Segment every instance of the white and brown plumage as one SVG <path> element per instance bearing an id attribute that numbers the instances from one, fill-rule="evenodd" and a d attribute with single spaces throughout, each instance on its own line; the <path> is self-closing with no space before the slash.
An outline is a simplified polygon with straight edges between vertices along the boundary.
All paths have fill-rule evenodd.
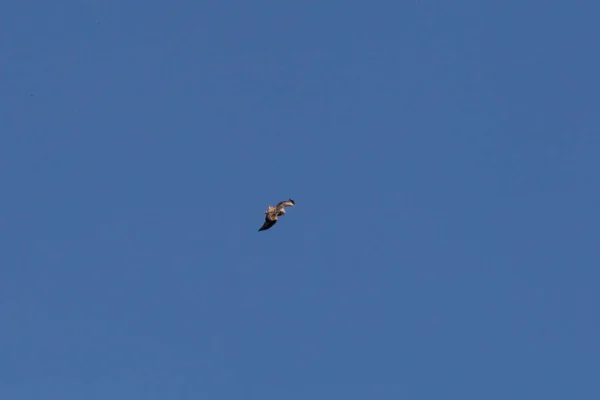
<path id="1" fill-rule="evenodd" d="M 277 221 L 278 217 L 286 214 L 285 207 L 291 206 L 291 207 L 295 206 L 294 200 L 290 199 L 285 201 L 279 202 L 276 207 L 270 206 L 265 212 L 266 215 L 264 224 L 262 226 L 258 231 L 266 230 L 272 227 Z"/>

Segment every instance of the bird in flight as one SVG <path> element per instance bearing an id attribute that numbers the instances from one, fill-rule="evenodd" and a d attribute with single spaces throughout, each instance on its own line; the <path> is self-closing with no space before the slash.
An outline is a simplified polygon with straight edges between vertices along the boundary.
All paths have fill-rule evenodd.
<path id="1" fill-rule="evenodd" d="M 259 231 L 266 230 L 272 227 L 277 221 L 278 217 L 286 214 L 285 207 L 291 206 L 291 207 L 295 206 L 294 200 L 290 199 L 289 200 L 280 202 L 275 207 L 271 206 L 265 211 L 266 216 L 265 221 Z"/>

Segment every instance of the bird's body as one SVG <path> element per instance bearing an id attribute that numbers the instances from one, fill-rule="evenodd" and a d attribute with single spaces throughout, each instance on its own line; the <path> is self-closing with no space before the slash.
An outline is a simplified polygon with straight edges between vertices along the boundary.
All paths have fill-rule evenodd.
<path id="1" fill-rule="evenodd" d="M 277 221 L 278 217 L 282 216 L 286 214 L 285 207 L 291 206 L 295 206 L 294 200 L 290 199 L 289 200 L 280 202 L 275 206 L 269 206 L 265 213 L 266 214 L 265 221 L 263 225 L 258 231 L 266 230 L 272 227 Z"/>

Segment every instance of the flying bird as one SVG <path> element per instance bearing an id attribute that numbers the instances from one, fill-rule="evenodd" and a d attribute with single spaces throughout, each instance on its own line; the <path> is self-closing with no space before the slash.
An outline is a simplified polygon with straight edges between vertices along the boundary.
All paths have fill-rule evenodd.
<path id="1" fill-rule="evenodd" d="M 290 199 L 289 200 L 280 202 L 275 207 L 271 206 L 265 211 L 266 216 L 265 221 L 259 231 L 266 230 L 272 227 L 277 221 L 278 217 L 286 214 L 285 207 L 291 206 L 291 207 L 295 206 L 294 200 Z"/>

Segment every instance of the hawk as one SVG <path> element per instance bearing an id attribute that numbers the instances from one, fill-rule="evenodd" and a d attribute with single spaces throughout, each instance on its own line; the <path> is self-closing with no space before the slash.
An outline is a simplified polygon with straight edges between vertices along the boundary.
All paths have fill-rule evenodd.
<path id="1" fill-rule="evenodd" d="M 265 212 L 266 215 L 264 224 L 262 226 L 258 231 L 266 230 L 272 227 L 277 221 L 278 217 L 286 214 L 285 207 L 291 206 L 291 207 L 295 206 L 294 200 L 290 199 L 286 201 L 279 202 L 276 207 L 270 206 Z"/>

